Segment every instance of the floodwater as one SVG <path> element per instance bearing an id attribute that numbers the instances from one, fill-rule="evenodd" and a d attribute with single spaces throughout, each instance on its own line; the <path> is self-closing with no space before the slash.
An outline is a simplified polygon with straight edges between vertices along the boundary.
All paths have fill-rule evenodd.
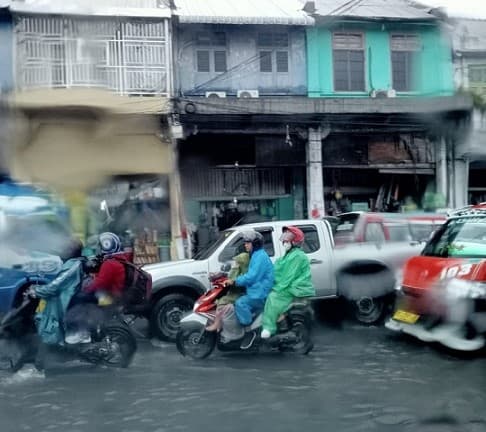
<path id="1" fill-rule="evenodd" d="M 290 354 L 242 354 L 224 355 L 217 353 L 202 362 L 181 357 L 174 345 L 141 340 L 138 353 L 131 367 L 124 370 L 108 369 L 75 363 L 55 365 L 44 375 L 27 366 L 15 375 L 0 372 L 0 431 L 138 432 L 189 431 L 303 431 L 450 432 L 485 432 L 486 425 L 486 356 L 465 357 L 403 337 L 392 335 L 382 327 L 363 327 L 350 323 L 342 324 L 320 322 L 315 331 L 315 350 L 307 357 Z"/>

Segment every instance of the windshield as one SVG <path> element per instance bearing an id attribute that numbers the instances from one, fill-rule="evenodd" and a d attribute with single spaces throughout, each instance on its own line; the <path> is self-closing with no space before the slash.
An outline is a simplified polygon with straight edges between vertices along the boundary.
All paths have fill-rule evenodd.
<path id="1" fill-rule="evenodd" d="M 199 260 L 204 260 L 209 258 L 214 252 L 234 231 L 235 230 L 225 230 L 219 234 L 219 236 L 215 241 L 199 251 L 194 257 L 194 259 Z"/>
<path id="2" fill-rule="evenodd" d="M 486 257 L 486 217 L 464 217 L 451 220 L 439 229 L 424 249 L 423 255 L 427 256 L 444 257 L 461 257 L 482 258 Z"/>

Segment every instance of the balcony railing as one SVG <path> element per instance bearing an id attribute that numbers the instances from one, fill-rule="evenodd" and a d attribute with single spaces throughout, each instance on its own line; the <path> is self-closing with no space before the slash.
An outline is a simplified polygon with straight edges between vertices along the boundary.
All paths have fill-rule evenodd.
<path id="1" fill-rule="evenodd" d="M 19 19 L 16 26 L 17 68 L 17 88 L 22 89 L 41 87 L 55 88 L 88 87 L 104 87 L 122 95 L 168 95 L 170 91 L 170 67 L 168 32 L 167 20 L 142 23 L 113 20 L 89 20 L 54 17 L 25 17 Z"/>

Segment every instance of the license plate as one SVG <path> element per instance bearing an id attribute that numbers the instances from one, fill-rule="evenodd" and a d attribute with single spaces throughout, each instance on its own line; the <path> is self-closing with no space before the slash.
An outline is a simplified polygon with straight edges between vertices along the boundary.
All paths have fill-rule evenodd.
<path id="1" fill-rule="evenodd" d="M 420 316 L 414 313 L 398 309 L 394 314 L 392 319 L 410 324 L 415 324 L 419 318 Z"/>

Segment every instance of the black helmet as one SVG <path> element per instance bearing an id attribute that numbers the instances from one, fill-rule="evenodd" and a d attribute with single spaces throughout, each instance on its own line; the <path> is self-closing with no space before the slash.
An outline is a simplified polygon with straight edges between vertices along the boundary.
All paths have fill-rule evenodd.
<path id="1" fill-rule="evenodd" d="M 263 235 L 260 233 L 254 230 L 247 230 L 242 233 L 242 237 L 244 242 L 251 242 L 254 249 L 262 248 L 263 244 Z"/>

